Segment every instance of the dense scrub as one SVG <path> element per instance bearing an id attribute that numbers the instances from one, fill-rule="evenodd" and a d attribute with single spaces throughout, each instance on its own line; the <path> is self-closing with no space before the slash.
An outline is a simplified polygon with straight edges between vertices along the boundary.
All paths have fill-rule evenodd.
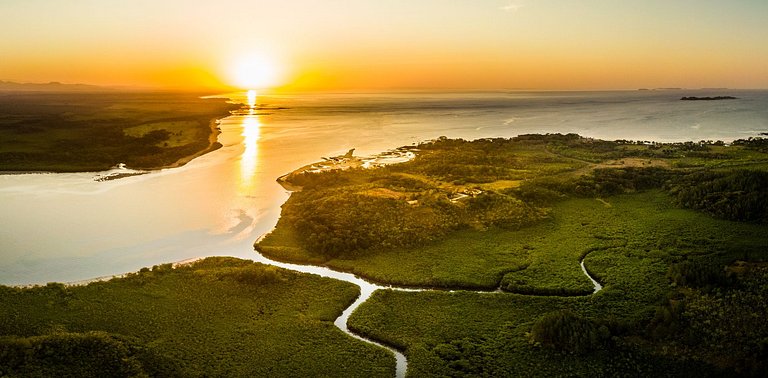
<path id="1" fill-rule="evenodd" d="M 253 376 L 393 376 L 395 359 L 384 350 L 345 335 L 332 323 L 359 293 L 359 289 L 348 283 L 297 273 L 233 258 L 209 258 L 190 265 L 173 268 L 168 264 L 141 271 L 124 278 L 73 287 L 56 284 L 24 289 L 0 286 L 0 369 L 0 373 L 15 376 Z"/>
<path id="2" fill-rule="evenodd" d="M 257 244 L 257 249 L 273 258 L 299 262 L 321 263 L 386 282 L 411 285 L 501 288 L 519 293 L 554 295 L 583 295 L 591 292 L 591 288 L 578 269 L 561 269 L 551 272 L 552 258 L 542 256 L 557 256 L 558 266 L 567 266 L 591 251 L 595 242 L 572 225 L 586 222 L 577 218 L 589 213 L 561 217 L 552 209 L 568 198 L 603 198 L 652 190 L 664 190 L 672 195 L 676 206 L 707 210 L 681 199 L 697 193 L 728 198 L 714 202 L 760 211 L 757 203 L 767 198 L 758 178 L 765 173 L 732 168 L 719 170 L 735 177 L 750 176 L 747 180 L 725 180 L 733 184 L 727 191 L 706 187 L 705 175 L 726 175 L 699 168 L 678 169 L 673 166 L 688 158 L 672 157 L 683 154 L 700 153 L 701 167 L 707 167 L 712 160 L 724 165 L 759 162 L 767 157 L 734 146 L 726 151 L 722 143 L 699 142 L 666 144 L 625 141 L 602 141 L 571 134 L 523 135 L 510 139 L 484 139 L 473 141 L 442 138 L 413 147 L 418 156 L 410 162 L 376 169 L 357 169 L 290 174 L 288 182 L 303 189 L 293 194 L 284 206 L 282 216 L 275 231 Z M 550 252 L 531 234 L 551 233 L 563 251 Z M 709 210 L 717 217 L 737 219 Z M 608 238 L 603 244 L 622 242 Z"/>
<path id="3" fill-rule="evenodd" d="M 104 332 L 88 332 L 84 333 L 61 333 L 23 338 L 7 337 L 0 337 L 0 375 L 6 376 L 42 377 L 46 376 L 95 377 L 139 377 L 143 376 L 162 377 L 183 376 L 181 370 L 176 361 L 166 358 L 159 352 L 134 339 L 118 335 L 111 335 Z"/>
<path id="4" fill-rule="evenodd" d="M 542 268 L 538 275 L 524 276 L 533 268 L 507 273 L 505 282 L 515 283 L 523 277 L 536 286 L 555 285 L 566 286 L 568 281 L 557 276 L 576 266 L 577 257 L 560 260 L 558 256 L 568 256 L 568 249 L 559 246 L 583 246 L 588 268 L 605 287 L 602 291 L 586 297 L 526 296 L 504 293 L 377 293 L 351 317 L 351 325 L 365 334 L 403 348 L 408 356 L 411 370 L 420 376 L 498 375 L 711 376 L 742 374 L 760 376 L 765 373 L 763 341 L 768 335 L 763 319 L 767 316 L 765 300 L 768 276 L 748 275 L 747 263 L 731 263 L 744 258 L 764 259 L 768 236 L 763 226 L 714 219 L 704 214 L 672 207 L 670 198 L 659 191 L 608 197 L 609 208 L 595 200 L 579 199 L 565 201 L 553 208 L 553 216 L 564 221 L 563 226 L 549 229 L 533 227 L 543 241 L 538 246 L 518 235 L 510 238 L 529 245 L 531 254 L 541 261 Z M 567 219 L 581 219 L 577 224 Z M 493 239 L 504 240 L 494 233 Z"/>
<path id="5" fill-rule="evenodd" d="M 678 180 L 670 184 L 670 192 L 680 206 L 701 210 L 720 218 L 742 221 L 763 222 L 768 222 L 768 172 L 751 170 L 734 170 L 723 172 L 702 171 L 683 176 Z"/>
<path id="6" fill-rule="evenodd" d="M 352 316 L 349 327 L 407 351 L 410 371 L 416 376 L 509 375 L 685 376 L 764 375 L 766 329 L 759 321 L 765 318 L 765 277 L 749 273 L 733 276 L 735 260 L 764 261 L 768 235 L 764 226 L 765 156 L 753 149 L 713 142 L 661 144 L 626 141 L 605 142 L 569 135 L 526 135 L 511 139 L 473 141 L 440 139 L 417 147 L 420 155 L 411 162 L 372 171 L 353 171 L 302 175 L 304 191 L 293 195 L 301 201 L 286 204 L 286 210 L 320 193 L 329 197 L 355 187 L 355 208 L 377 203 L 370 196 L 401 203 L 386 216 L 407 224 L 412 200 L 437 208 L 421 197 L 426 194 L 467 221 L 428 231 L 431 238 L 412 238 L 412 244 L 369 245 L 331 255 L 304 241 L 295 219 L 282 224 L 257 247 L 273 257 L 325 264 L 388 283 L 423 286 L 500 288 L 511 293 L 416 293 L 378 292 Z M 590 297 L 593 288 L 577 266 L 580 258 L 605 289 Z M 508 205 L 533 211 L 528 222 L 515 221 L 514 211 L 492 201 L 503 197 Z M 361 209 L 349 223 L 388 224 Z M 490 196 L 471 194 L 456 201 L 451 194 L 476 190 Z M 346 209 L 342 203 L 337 203 L 329 209 Z M 512 218 L 512 226 L 496 222 Z M 499 218 L 481 218 L 495 211 Z M 475 206 L 477 217 L 466 211 Z M 737 353 L 728 353 L 728 349 L 741 348 Z"/>
<path id="7" fill-rule="evenodd" d="M 170 93 L 121 93 L 117 92 L 85 93 L 48 92 L 23 93 L 3 92 L 0 98 L 0 171 L 79 171 L 106 170 L 122 162 L 132 168 L 155 168 L 173 164 L 179 160 L 216 147 L 211 142 L 213 119 L 227 116 L 234 106 L 221 99 L 204 99 L 192 94 Z"/>
<path id="8" fill-rule="evenodd" d="M 655 316 L 648 326 L 648 334 L 656 340 L 669 345 L 671 353 L 679 356 L 709 359 L 719 366 L 750 376 L 764 376 L 768 371 L 768 323 L 764 322 L 768 314 L 768 266 L 764 263 L 753 263 L 738 261 L 728 264 L 709 258 L 683 262 L 672 267 L 668 275 L 679 288 L 669 294 L 669 299 L 657 309 Z"/>
<path id="9" fill-rule="evenodd" d="M 539 377 L 562 376 L 667 376 L 700 377 L 717 375 L 719 370 L 705 362 L 664 356 L 631 344 L 621 334 L 622 328 L 609 324 L 611 336 L 605 345 L 600 335 L 592 350 L 580 353 L 536 344 L 530 340 L 530 333 L 539 318 L 565 310 L 573 312 L 582 320 L 586 318 L 579 313 L 589 300 L 570 298 L 526 296 L 499 293 L 491 294 L 431 292 L 418 293 L 379 291 L 353 315 L 350 326 L 366 335 L 385 341 L 404 349 L 409 360 L 409 373 L 418 377 L 501 376 L 526 376 Z M 605 327 L 601 332 L 600 325 L 595 332 L 605 334 Z"/>
<path id="10" fill-rule="evenodd" d="M 445 235 L 458 230 L 495 228 L 514 229 L 535 223 L 546 217 L 547 209 L 533 206 L 502 190 L 481 190 L 476 184 L 494 182 L 500 180 L 516 180 L 535 175 L 562 172 L 582 165 L 550 154 L 542 147 L 508 139 L 487 139 L 470 142 L 443 138 L 417 147 L 422 151 L 414 161 L 375 170 L 352 169 L 344 171 L 296 174 L 291 176 L 290 183 L 303 189 L 293 195 L 284 206 L 278 228 L 293 229 L 301 247 L 328 258 L 361 256 L 371 251 L 387 248 L 405 248 L 419 246 L 443 239 Z M 261 245 L 268 248 L 269 240 Z"/>
<path id="11" fill-rule="evenodd" d="M 532 341 L 541 345 L 563 351 L 582 354 L 599 349 L 605 349 L 608 345 L 611 335 L 608 326 L 598 324 L 592 320 L 581 317 L 569 311 L 561 310 L 545 314 L 533 324 L 530 336 Z"/>

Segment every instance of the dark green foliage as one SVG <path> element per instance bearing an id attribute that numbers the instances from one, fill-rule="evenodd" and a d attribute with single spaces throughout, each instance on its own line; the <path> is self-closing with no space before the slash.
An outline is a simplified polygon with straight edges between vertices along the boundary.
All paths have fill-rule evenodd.
<path id="1" fill-rule="evenodd" d="M 486 183 L 502 180 L 516 180 L 530 177 L 542 170 L 562 171 L 571 169 L 575 165 L 579 164 L 546 151 L 545 146 L 531 143 L 524 138 L 517 137 L 511 139 L 493 138 L 470 141 L 442 138 L 416 147 L 421 151 L 413 161 L 389 167 L 394 172 L 405 172 L 422 175 L 438 180 L 459 185 L 474 183 Z M 561 134 L 554 134 L 544 138 L 558 138 Z"/>
<path id="2" fill-rule="evenodd" d="M 340 255 L 353 256 L 361 251 L 372 248 L 402 247 L 420 244 L 439 238 L 449 230 L 458 227 L 457 217 L 447 200 L 433 202 L 430 206 L 412 206 L 401 200 L 347 192 L 336 194 L 324 192 L 317 198 L 306 192 L 301 192 L 291 198 L 284 206 L 280 224 L 294 228 L 301 237 L 303 246 L 326 256 L 335 257 Z"/>
<path id="3" fill-rule="evenodd" d="M 320 188 L 331 188 L 337 186 L 341 186 L 349 183 L 349 173 L 341 170 L 330 170 L 332 171 L 312 172 L 314 173 L 305 172 L 291 176 L 291 183 L 305 189 Z M 361 173 L 365 171 L 355 170 Z"/>
<path id="4" fill-rule="evenodd" d="M 676 285 L 700 288 L 725 285 L 727 282 L 725 274 L 725 266 L 713 262 L 708 259 L 696 259 L 692 260 L 688 259 L 671 266 L 668 276 Z"/>
<path id="5" fill-rule="evenodd" d="M 578 194 L 590 196 L 607 196 L 625 193 L 659 188 L 668 180 L 674 176 L 674 172 L 661 168 L 638 168 L 630 167 L 621 169 L 595 169 L 590 175 L 582 176 L 578 181 L 576 179 L 575 190 Z"/>
<path id="6" fill-rule="evenodd" d="M 581 197 L 604 197 L 621 194 L 660 188 L 669 180 L 678 173 L 667 169 L 655 167 L 628 167 L 626 168 L 601 168 L 595 169 L 589 173 L 574 179 L 565 180 L 553 178 L 544 178 L 532 181 L 523 185 L 516 191 L 521 198 L 530 198 L 535 201 L 553 200 L 563 195 L 571 195 Z"/>
<path id="7" fill-rule="evenodd" d="M 613 141 L 608 141 L 589 138 L 584 138 L 576 134 L 568 134 L 558 138 L 554 138 L 552 134 L 548 134 L 548 147 L 560 155 L 591 162 L 599 162 L 606 159 L 613 159 L 623 157 L 628 155 L 624 148 L 622 148 L 621 144 Z"/>
<path id="8" fill-rule="evenodd" d="M 351 316 L 350 325 L 364 334 L 405 348 L 409 363 L 409 374 L 419 377 L 474 376 L 505 377 L 598 376 L 602 377 L 625 376 L 658 376 L 697 377 L 717 375 L 717 370 L 705 363 L 661 356 L 628 344 L 616 336 L 611 337 L 607 348 L 600 347 L 586 353 L 571 353 L 548 348 L 535 347 L 529 340 L 531 327 L 536 320 L 546 314 L 568 309 L 578 316 L 577 308 L 587 306 L 594 301 L 604 302 L 601 296 L 588 299 L 525 296 L 498 293 L 494 294 L 430 292 L 419 293 L 378 291 Z M 605 324 L 612 331 L 617 328 L 612 324 Z"/>
<path id="9" fill-rule="evenodd" d="M 747 139 L 740 139 L 733 141 L 732 145 L 737 146 L 743 146 L 747 148 L 752 149 L 763 152 L 768 152 L 768 138 L 758 137 L 750 137 Z"/>
<path id="10" fill-rule="evenodd" d="M 351 284 L 312 275 L 301 274 L 244 260 L 220 257 L 207 259 L 175 268 L 164 264 L 118 279 L 81 286 L 67 287 L 57 284 L 25 289 L 0 286 L 0 354 L 0 372 L 18 371 L 10 376 L 173 376 L 196 377 L 225 376 L 393 376 L 395 359 L 385 350 L 346 336 L 332 323 L 359 294 L 359 289 Z"/>
<path id="11" fill-rule="evenodd" d="M 535 208 L 513 197 L 493 192 L 486 192 L 467 200 L 467 218 L 471 219 L 478 224 L 485 226 L 493 226 L 508 229 L 514 229 L 529 225 L 537 220 L 542 219 L 546 216 L 546 210 Z"/>
<path id="12" fill-rule="evenodd" d="M 741 221 L 764 222 L 768 221 L 768 172 L 748 170 L 734 170 L 726 172 L 719 172 L 705 171 L 693 173 L 682 177 L 671 184 L 669 190 L 680 206 L 704 211 L 720 218 Z"/>
<path id="13" fill-rule="evenodd" d="M 475 141 L 442 139 L 420 146 L 416 160 L 373 171 L 352 170 L 321 176 L 303 192 L 293 194 L 283 213 L 323 219 L 317 224 L 351 226 L 350 238 L 377 232 L 356 223 L 389 224 L 384 219 L 398 219 L 402 225 L 423 218 L 426 224 L 450 226 L 432 230 L 435 239 L 408 237 L 415 242 L 382 249 L 371 244 L 361 253 L 342 252 L 335 258 L 313 253 L 317 244 L 302 242 L 302 232 L 284 222 L 258 246 L 270 256 L 331 266 L 386 283 L 457 288 L 500 288 L 504 293 L 420 293 L 378 292 L 352 316 L 349 326 L 367 336 L 407 351 L 410 372 L 417 376 L 701 376 L 762 372 L 764 326 L 750 323 L 764 317 L 762 296 L 766 288 L 745 290 L 726 274 L 725 266 L 739 258 L 764 259 L 767 233 L 763 225 L 720 220 L 675 206 L 680 188 L 693 188 L 736 173 L 723 188 L 765 198 L 759 172 L 739 177 L 734 168 L 745 164 L 758 169 L 766 157 L 754 151 L 707 142 L 663 144 L 597 141 L 575 135 L 555 134 Z M 436 223 L 428 216 L 413 218 L 410 212 L 422 207 L 459 221 Z M 593 286 L 578 267 L 582 257 L 591 274 L 605 287 L 592 296 Z M 742 342 L 745 350 L 728 359 L 726 349 L 712 346 L 720 341 L 736 349 L 734 342 Z M 745 310 L 743 315 L 713 309 L 715 303 Z M 705 173 L 707 167 L 718 167 L 721 173 Z M 724 313 L 740 323 L 721 320 Z M 455 201 L 457 192 L 468 195 Z M 530 340 L 547 347 L 537 349 Z M 756 333 L 745 337 L 750 326 Z"/>
<path id="14" fill-rule="evenodd" d="M 580 297 L 545 297 L 510 294 L 434 293 L 382 293 L 375 295 L 352 316 L 351 324 L 366 335 L 407 349 L 411 371 L 420 376 L 460 376 L 464 375 L 509 376 L 712 376 L 736 374 L 737 366 L 758 363 L 762 357 L 757 341 L 764 337 L 763 325 L 745 322 L 745 316 L 753 322 L 764 320 L 764 306 L 756 293 L 749 297 L 753 304 L 742 303 L 743 315 L 738 315 L 708 306 L 697 311 L 695 316 L 727 314 L 745 325 L 738 331 L 748 347 L 739 355 L 740 363 L 720 361 L 727 352 L 710 346 L 729 339 L 714 323 L 713 318 L 701 318 L 701 328 L 710 319 L 710 333 L 692 330 L 689 318 L 693 310 L 669 279 L 675 271 L 690 272 L 686 282 L 697 280 L 711 287 L 708 295 L 714 295 L 724 282 L 732 282 L 724 266 L 748 251 L 751 256 L 762 256 L 768 233 L 759 225 L 718 220 L 693 211 L 673 208 L 669 198 L 660 190 L 606 198 L 607 205 L 592 199 L 573 199 L 557 203 L 552 209 L 552 219 L 511 233 L 509 248 L 516 244 L 525 246 L 530 266 L 507 274 L 501 284 L 524 280 L 545 295 L 545 290 L 574 287 L 577 281 L 567 274 L 573 269 L 574 277 L 585 279 L 577 264 L 579 257 L 586 254 L 586 266 L 606 287 L 595 295 Z M 566 312 L 561 343 L 547 348 L 536 348 L 528 341 L 538 320 L 547 314 Z M 678 340 L 696 333 L 711 334 L 710 339 L 693 338 L 681 346 Z M 501 243 L 507 233 L 495 232 L 488 239 Z M 710 272 L 720 272 L 721 278 L 711 279 Z M 717 320 L 733 328 L 739 323 Z M 750 328 L 756 331 L 746 338 Z"/>
<path id="15" fill-rule="evenodd" d="M 278 268 L 271 266 L 265 266 L 258 264 L 253 264 L 240 267 L 227 268 L 223 268 L 216 272 L 215 274 L 218 278 L 223 279 L 229 278 L 243 284 L 258 285 L 265 285 L 280 282 L 286 280 L 286 279 Z"/>
<path id="16" fill-rule="evenodd" d="M 611 336 L 608 326 L 598 324 L 588 319 L 583 318 L 568 311 L 561 310 L 544 315 L 535 322 L 531 330 L 531 340 L 544 346 L 567 352 L 582 354 L 595 350 L 606 348 Z"/>
<path id="17" fill-rule="evenodd" d="M 84 333 L 60 333 L 49 335 L 23 338 L 7 337 L 0 338 L 0 375 L 33 377 L 37 376 L 78 377 L 142 377 L 146 376 L 161 377 L 182 376 L 176 362 L 165 358 L 156 351 L 143 345 L 137 340 L 101 332 L 88 332 Z"/>
<path id="18" fill-rule="evenodd" d="M 485 191 L 478 195 L 470 195 L 462 201 L 450 201 L 456 190 L 468 191 L 468 188 L 448 189 L 441 182 L 484 182 L 521 178 L 523 167 L 535 161 L 540 165 L 549 161 L 560 161 L 542 151 L 518 153 L 524 146 L 510 139 L 491 139 L 469 142 L 461 140 L 440 139 L 418 146 L 423 151 L 414 161 L 374 170 L 355 169 L 313 173 L 302 173 L 289 175 L 290 184 L 301 187 L 303 191 L 293 194 L 284 206 L 279 226 L 293 229 L 302 247 L 329 258 L 358 256 L 370 250 L 421 246 L 440 239 L 450 232 L 471 227 L 476 228 L 498 227 L 514 229 L 534 223 L 546 217 L 546 210 L 532 206 L 510 195 L 499 192 Z"/>
<path id="19" fill-rule="evenodd" d="M 768 316 L 768 265 L 760 263 L 737 262 L 726 267 L 712 260 L 703 260 L 695 264 L 686 264 L 673 271 L 681 286 L 663 306 L 659 306 L 656 314 L 648 329 L 650 335 L 669 343 L 677 349 L 677 353 L 687 356 L 698 356 L 709 359 L 719 366 L 747 376 L 765 377 L 768 370 L 768 324 L 765 320 Z"/>

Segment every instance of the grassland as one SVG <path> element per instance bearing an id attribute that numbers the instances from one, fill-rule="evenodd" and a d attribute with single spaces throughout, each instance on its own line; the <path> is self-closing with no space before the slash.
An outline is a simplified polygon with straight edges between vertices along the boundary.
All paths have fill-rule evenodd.
<path id="1" fill-rule="evenodd" d="M 104 92 L 0 92 L 0 171 L 53 171 L 58 172 L 107 170 L 121 162 L 135 169 L 150 169 L 183 164 L 198 155 L 217 148 L 215 119 L 227 116 L 235 106 L 225 103 L 224 99 L 203 99 L 196 95 L 187 93 Z"/>
<path id="2" fill-rule="evenodd" d="M 359 295 L 359 289 L 351 284 L 229 258 L 209 258 L 194 264 L 173 269 L 168 265 L 143 270 L 125 278 L 70 288 L 59 284 L 27 289 L 0 287 L 0 376 L 100 376 L 99 372 L 112 376 L 274 376 L 393 376 L 394 360 L 388 352 L 345 335 L 332 322 Z"/>

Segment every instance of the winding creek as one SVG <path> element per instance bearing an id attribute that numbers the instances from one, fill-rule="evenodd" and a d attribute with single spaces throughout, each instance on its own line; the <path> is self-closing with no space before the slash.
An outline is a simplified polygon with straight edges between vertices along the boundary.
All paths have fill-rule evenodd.
<path id="1" fill-rule="evenodd" d="M 370 298 L 376 290 L 384 289 L 414 292 L 436 291 L 440 289 L 424 288 L 400 287 L 391 285 L 383 286 L 366 280 L 358 276 L 348 273 L 336 271 L 324 266 L 304 265 L 280 262 L 269 258 L 256 251 L 257 256 L 254 261 L 275 266 L 282 268 L 299 272 L 312 274 L 344 281 L 360 286 L 361 295 L 333 322 L 335 326 L 352 337 L 386 349 L 395 355 L 396 363 L 396 378 L 404 378 L 407 370 L 407 360 L 405 355 L 400 351 L 392 347 L 354 333 L 347 326 L 348 319 L 357 308 Z M 581 269 L 594 285 L 593 295 L 602 289 L 602 285 L 595 280 L 587 271 L 584 264 L 585 256 L 580 262 Z M 504 295 L 503 291 L 497 289 L 492 291 L 462 290 L 481 294 Z M 454 291 L 456 290 L 444 289 L 446 291 Z"/>
<path id="2" fill-rule="evenodd" d="M 359 286 L 362 294 L 333 323 L 352 337 L 389 349 L 396 356 L 398 377 L 405 376 L 407 361 L 402 352 L 352 333 L 346 325 L 350 315 L 377 290 L 427 291 L 431 290 L 378 285 L 356 276 L 322 267 L 277 262 L 254 252 L 253 241 L 272 230 L 280 215 L 280 207 L 291 195 L 274 180 L 292 170 L 317 161 L 319 157 L 340 155 L 355 147 L 357 156 L 365 156 L 440 136 L 469 139 L 512 136 L 525 133 L 572 132 L 597 138 L 672 141 L 719 139 L 728 140 L 752 136 L 768 122 L 768 92 L 739 92 L 744 101 L 709 104 L 694 102 L 683 104 L 669 99 L 665 93 L 534 93 L 272 96 L 259 100 L 266 104 L 220 120 L 220 149 L 202 156 L 183 166 L 115 180 L 98 181 L 106 172 L 0 175 L 0 274 L 0 284 L 21 285 L 51 282 L 81 282 L 87 278 L 115 276 L 157 264 L 213 256 L 232 256 L 348 282 Z M 598 292 L 602 287 L 588 272 L 583 259 L 578 263 Z M 235 101 L 246 103 L 245 93 L 227 95 Z M 509 295 L 497 290 L 476 292 L 491 295 Z M 713 113 L 711 106 L 728 108 Z M 112 173 L 127 173 L 119 168 Z"/>

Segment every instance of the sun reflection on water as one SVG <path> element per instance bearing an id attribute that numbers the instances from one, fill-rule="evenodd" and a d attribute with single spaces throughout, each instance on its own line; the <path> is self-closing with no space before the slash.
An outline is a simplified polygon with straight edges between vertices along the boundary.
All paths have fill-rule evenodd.
<path id="1" fill-rule="evenodd" d="M 241 157 L 241 191 L 246 192 L 251 192 L 254 188 L 254 184 L 253 180 L 259 163 L 259 159 L 258 155 L 259 149 L 258 142 L 260 138 L 261 130 L 261 124 L 258 115 L 254 114 L 243 117 L 242 126 L 242 131 L 244 150 Z"/>

